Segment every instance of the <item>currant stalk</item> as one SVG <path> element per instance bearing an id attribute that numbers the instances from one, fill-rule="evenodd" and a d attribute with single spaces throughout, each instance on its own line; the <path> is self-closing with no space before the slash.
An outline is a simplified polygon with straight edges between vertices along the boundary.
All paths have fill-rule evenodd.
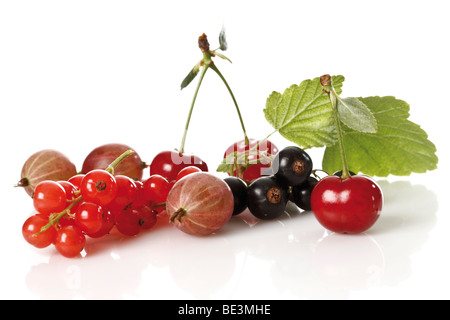
<path id="1" fill-rule="evenodd" d="M 184 153 L 185 142 L 193 110 L 197 95 L 205 74 L 209 67 L 210 68 L 215 71 L 224 83 L 228 90 L 231 96 L 236 108 L 240 122 L 243 132 L 246 145 L 249 145 L 249 140 L 246 131 L 242 116 L 235 97 L 229 85 L 224 77 L 217 67 L 212 59 L 216 55 L 224 59 L 229 60 L 228 58 L 221 54 L 215 52 L 217 49 L 213 51 L 210 50 L 209 42 L 208 42 L 206 34 L 203 33 L 199 38 L 198 43 L 199 47 L 203 54 L 203 58 L 194 68 L 191 72 L 186 78 L 183 82 L 181 86 L 182 89 L 189 84 L 192 79 L 198 74 L 200 66 L 201 68 L 200 76 L 194 95 L 190 108 L 183 135 L 181 145 L 179 151 L 180 153 Z"/>
<path id="2" fill-rule="evenodd" d="M 340 155 L 342 163 L 342 174 L 341 178 L 346 179 L 351 176 L 349 171 L 348 166 L 343 139 L 343 134 L 341 124 L 341 122 L 337 108 L 337 100 L 339 98 L 332 84 L 332 80 L 330 75 L 327 74 L 320 77 L 320 82 L 323 88 L 323 91 L 329 95 L 330 100 L 332 108 L 332 112 L 335 125 L 337 132 L 338 143 Z"/>

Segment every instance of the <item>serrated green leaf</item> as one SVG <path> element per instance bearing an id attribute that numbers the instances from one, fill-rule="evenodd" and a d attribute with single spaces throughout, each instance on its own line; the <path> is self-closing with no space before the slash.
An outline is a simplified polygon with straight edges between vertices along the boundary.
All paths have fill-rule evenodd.
<path id="1" fill-rule="evenodd" d="M 282 136 L 291 141 L 304 148 L 318 147 L 335 144 L 336 136 L 334 126 L 332 125 L 331 106 L 328 95 L 322 91 L 322 87 L 320 83 L 320 78 L 313 78 L 315 79 L 302 81 L 299 85 L 293 85 L 286 89 L 283 94 L 274 92 L 268 97 L 264 111 L 267 120 Z M 334 88 L 338 94 L 342 91 L 342 85 L 344 80 L 344 76 L 333 76 L 332 79 Z"/>
<path id="2" fill-rule="evenodd" d="M 337 102 L 337 107 L 339 114 L 340 120 L 346 125 L 352 129 L 360 132 L 371 133 L 377 133 L 377 123 L 376 119 L 372 113 L 366 105 L 362 101 L 357 98 L 349 97 L 351 98 L 342 98 L 338 97 Z"/>
<path id="3" fill-rule="evenodd" d="M 438 161 L 435 145 L 429 140 L 425 131 L 418 125 L 408 120 L 409 114 L 409 104 L 394 97 L 370 97 L 358 99 L 366 105 L 376 118 L 378 129 L 376 133 L 361 133 L 346 127 L 344 131 L 344 143 L 348 166 L 351 171 L 364 173 L 373 176 L 385 177 L 389 175 L 407 176 L 414 172 L 421 173 L 436 169 Z M 332 173 L 342 168 L 338 146 L 334 145 L 326 148 L 321 167 L 327 172 Z"/>

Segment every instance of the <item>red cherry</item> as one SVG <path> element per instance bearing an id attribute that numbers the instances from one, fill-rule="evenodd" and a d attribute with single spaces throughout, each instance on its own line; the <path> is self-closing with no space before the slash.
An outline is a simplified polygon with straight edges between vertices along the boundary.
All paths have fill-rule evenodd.
<path id="1" fill-rule="evenodd" d="M 203 171 L 208 171 L 208 167 L 206 163 L 201 159 L 197 156 L 193 155 L 182 154 L 176 151 L 163 151 L 157 154 L 150 165 L 150 175 L 160 175 L 167 179 L 170 182 L 175 180 L 179 172 L 184 168 L 190 166 L 195 166 L 199 168 Z"/>
<path id="2" fill-rule="evenodd" d="M 368 176 L 356 175 L 345 179 L 335 176 L 328 176 L 319 181 L 312 191 L 311 200 L 311 208 L 318 221 L 327 229 L 339 233 L 360 233 L 369 229 L 378 220 L 383 204 L 383 196 L 382 191 L 376 182 Z"/>
<path id="3" fill-rule="evenodd" d="M 271 164 L 269 160 L 261 157 L 260 153 L 266 153 L 270 155 L 274 155 L 278 153 L 278 148 L 271 141 L 267 140 L 261 142 L 260 140 L 250 139 L 249 145 L 245 145 L 245 140 L 238 141 L 229 146 L 225 152 L 224 159 L 230 155 L 236 152 L 239 154 L 243 154 L 246 151 L 250 152 L 247 158 L 249 162 L 255 162 L 259 160 L 259 162 L 254 164 L 249 165 L 246 169 L 243 174 L 243 180 L 248 181 L 252 181 L 262 176 L 267 169 Z M 245 164 L 245 160 L 242 158 L 239 164 Z M 236 175 L 236 170 L 233 174 Z"/>

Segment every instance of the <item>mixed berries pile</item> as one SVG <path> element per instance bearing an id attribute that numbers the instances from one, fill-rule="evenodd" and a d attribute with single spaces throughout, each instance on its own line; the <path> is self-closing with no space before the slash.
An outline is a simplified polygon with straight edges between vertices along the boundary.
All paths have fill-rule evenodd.
<path id="1" fill-rule="evenodd" d="M 342 139 L 339 141 L 343 163 L 343 171 L 320 179 L 315 174 L 311 157 L 299 146 L 290 146 L 280 150 L 267 138 L 262 140 L 249 139 L 235 98 L 228 84 L 211 59 L 216 56 L 227 59 L 216 50 L 211 51 L 204 33 L 199 39 L 199 46 L 203 54 L 203 58 L 181 84 L 184 89 L 203 68 L 189 113 L 180 148 L 176 150 L 162 151 L 155 156 L 149 165 L 142 161 L 138 153 L 129 146 L 121 144 L 107 144 L 94 149 L 85 159 L 80 173 L 76 172 L 75 165 L 63 154 L 54 150 L 45 150 L 35 153 L 25 162 L 19 183 L 33 199 L 35 213 L 24 222 L 22 230 L 25 240 L 37 248 L 44 248 L 53 244 L 57 251 L 66 257 L 77 257 L 85 246 L 88 238 L 98 238 L 109 235 L 114 228 L 125 236 L 135 236 L 143 230 L 151 229 L 164 214 L 176 228 L 191 235 L 206 236 L 219 230 L 234 216 L 247 210 L 258 219 L 267 220 L 279 218 L 286 210 L 289 200 L 305 211 L 312 211 L 319 222 L 329 230 L 342 233 L 360 233 L 371 227 L 377 220 L 383 204 L 383 196 L 380 188 L 370 177 L 362 175 L 351 175 L 347 167 Z M 200 157 L 184 153 L 185 142 L 196 96 L 204 75 L 207 69 L 213 69 L 224 82 L 233 99 L 244 134 L 244 139 L 231 145 L 224 153 L 223 160 L 217 171 L 229 173 L 227 177 L 221 178 L 216 174 L 209 173 L 207 165 Z M 222 33 L 220 49 L 226 50 L 226 42 Z M 150 174 L 148 178 L 144 179 L 144 171 L 148 169 Z"/>
<path id="2" fill-rule="evenodd" d="M 85 166 L 99 166 L 104 160 L 104 155 L 92 161 L 92 155 L 104 149 L 119 151 L 130 149 L 119 155 L 106 169 L 92 169 L 85 173 L 76 174 L 66 180 L 43 180 L 37 183 L 32 193 L 33 205 L 36 212 L 25 221 L 22 230 L 25 240 L 37 248 L 44 248 L 52 245 L 65 257 L 77 257 L 86 245 L 86 238 L 99 238 L 110 234 L 113 228 L 125 236 L 136 236 L 143 230 L 152 229 L 160 215 L 168 215 L 171 222 L 179 229 L 189 234 L 206 236 L 222 228 L 232 216 L 240 214 L 247 209 L 254 216 L 263 220 L 276 219 L 284 213 L 289 200 L 305 211 L 313 211 L 319 221 L 330 230 L 345 233 L 364 232 L 377 220 L 382 204 L 382 193 L 373 180 L 364 176 L 352 176 L 344 181 L 338 174 L 325 177 L 320 180 L 314 175 L 313 164 L 309 155 L 299 147 L 291 146 L 278 151 L 275 145 L 269 142 L 271 154 L 261 151 L 272 158 L 271 163 L 233 164 L 234 173 L 241 172 L 241 177 L 234 175 L 222 178 L 208 172 L 208 167 L 199 157 L 182 155 L 176 151 L 163 151 L 157 155 L 149 166 L 150 176 L 146 179 L 136 179 L 120 173 L 121 166 L 133 156 L 140 158 L 134 150 L 125 145 L 109 144 L 95 150 L 86 158 Z M 139 159 L 130 170 L 140 176 L 144 167 Z M 237 154 L 243 153 L 251 159 L 251 148 L 238 150 L 239 142 L 235 144 Z M 42 171 L 34 170 L 35 175 L 45 176 Z M 25 176 L 20 181 L 31 180 L 34 178 Z M 33 161 L 33 166 L 40 166 L 38 161 Z M 60 153 L 54 152 L 54 156 L 60 157 Z M 243 176 L 252 179 L 244 181 Z M 258 140 L 252 146 L 258 145 Z M 67 172 L 61 172 L 62 177 Z M 44 151 L 48 156 L 49 150 Z"/>

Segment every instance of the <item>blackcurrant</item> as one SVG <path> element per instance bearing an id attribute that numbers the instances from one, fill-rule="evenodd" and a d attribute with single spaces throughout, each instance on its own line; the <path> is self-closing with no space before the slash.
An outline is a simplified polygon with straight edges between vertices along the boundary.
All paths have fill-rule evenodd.
<path id="1" fill-rule="evenodd" d="M 278 178 L 274 176 L 265 176 L 267 177 L 262 177 L 255 180 L 248 186 L 247 201 L 248 199 L 248 208 L 255 217 L 265 220 L 274 219 L 282 215 L 286 208 L 288 197 L 288 191 L 284 184 L 280 182 Z"/>
<path id="2" fill-rule="evenodd" d="M 311 159 L 309 155 L 302 149 L 298 147 L 294 146 L 290 146 L 285 148 L 278 153 L 274 158 L 272 164 L 273 171 L 277 177 L 286 184 L 290 186 L 295 186 L 299 185 L 305 181 L 310 175 L 312 171 L 313 164 Z"/>
<path id="3" fill-rule="evenodd" d="M 293 201 L 298 207 L 302 209 L 307 211 L 311 210 L 311 194 L 314 187 L 317 184 L 318 180 L 313 177 L 309 177 L 306 181 L 304 181 L 301 185 L 293 187 L 291 192 Z"/>
<path id="4" fill-rule="evenodd" d="M 226 178 L 223 180 L 227 183 L 231 190 L 233 194 L 234 200 L 234 208 L 233 215 L 237 215 L 243 212 L 247 207 L 247 185 L 243 180 L 239 178 L 234 176 L 231 176 Z"/>

